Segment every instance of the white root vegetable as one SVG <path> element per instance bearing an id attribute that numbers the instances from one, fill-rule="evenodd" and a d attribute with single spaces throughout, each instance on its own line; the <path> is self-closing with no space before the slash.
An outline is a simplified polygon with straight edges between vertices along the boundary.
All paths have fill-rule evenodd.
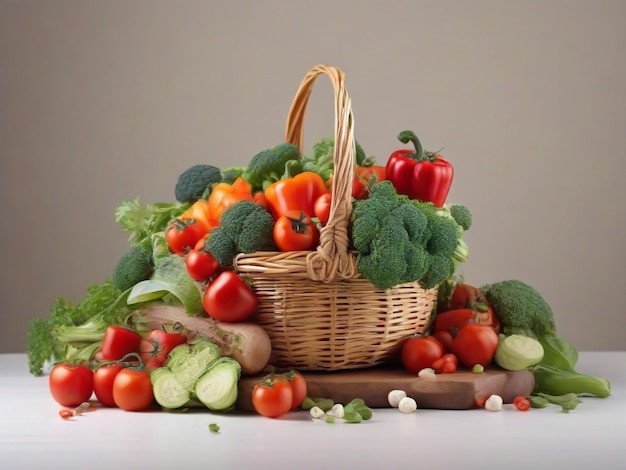
<path id="1" fill-rule="evenodd" d="M 248 322 L 232 323 L 218 322 L 205 315 L 197 316 L 188 315 L 182 307 L 171 305 L 155 303 L 139 309 L 135 314 L 134 321 L 141 324 L 144 328 L 159 329 L 164 325 L 173 325 L 177 323 L 182 325 L 184 334 L 190 339 L 200 336 L 206 337 L 219 346 L 225 356 L 235 359 L 241 366 L 241 374 L 256 374 L 263 370 L 268 363 L 272 351 L 271 341 L 267 333 L 260 325 Z"/>
<path id="2" fill-rule="evenodd" d="M 499 411 L 501 410 L 503 405 L 503 400 L 501 396 L 493 394 L 486 401 L 484 406 L 486 410 L 491 411 Z"/>
<path id="3" fill-rule="evenodd" d="M 394 408 L 398 408 L 400 401 L 407 396 L 407 393 L 403 390 L 393 390 L 388 393 L 388 402 L 390 406 Z"/>
<path id="4" fill-rule="evenodd" d="M 432 381 L 437 380 L 436 371 L 432 368 L 423 368 L 425 369 L 421 369 L 418 373 L 418 377 L 424 380 Z"/>
<path id="5" fill-rule="evenodd" d="M 324 417 L 326 413 L 319 407 L 315 406 L 310 409 L 310 414 L 313 419 L 320 419 Z"/>
<path id="6" fill-rule="evenodd" d="M 412 398 L 407 396 L 401 399 L 398 406 L 399 411 L 403 413 L 409 414 L 415 412 L 417 408 L 417 404 L 415 400 Z"/>

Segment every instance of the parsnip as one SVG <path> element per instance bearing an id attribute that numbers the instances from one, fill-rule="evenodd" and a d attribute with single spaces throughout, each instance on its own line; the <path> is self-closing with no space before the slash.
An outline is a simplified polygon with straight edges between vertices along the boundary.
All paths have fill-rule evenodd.
<path id="1" fill-rule="evenodd" d="M 183 327 L 183 331 L 189 339 L 199 336 L 204 336 L 210 339 L 221 348 L 224 355 L 232 358 L 240 363 L 242 374 L 255 374 L 263 370 L 267 364 L 271 353 L 271 341 L 267 333 L 260 325 L 249 322 L 231 323 L 218 322 L 205 315 L 195 316 L 188 315 L 182 306 L 155 303 L 141 308 L 136 311 L 134 321 L 150 329 L 158 329 L 165 325 L 172 325 L 179 322 Z"/>

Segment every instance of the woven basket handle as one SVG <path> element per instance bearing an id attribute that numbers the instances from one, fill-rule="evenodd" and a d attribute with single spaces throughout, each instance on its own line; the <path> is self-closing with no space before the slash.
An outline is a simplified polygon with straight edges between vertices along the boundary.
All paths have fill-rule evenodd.
<path id="1" fill-rule="evenodd" d="M 311 253 L 307 259 L 307 269 L 311 278 L 328 282 L 336 276 L 343 278 L 352 278 L 358 276 L 355 260 L 347 251 L 350 243 L 348 230 L 350 216 L 352 209 L 351 193 L 355 162 L 355 142 L 353 129 L 354 125 L 350 99 L 344 84 L 344 73 L 335 67 L 324 65 L 317 65 L 308 72 L 301 82 L 289 111 L 286 127 L 286 141 L 295 144 L 302 150 L 303 125 L 307 105 L 315 79 L 320 75 L 324 74 L 328 76 L 333 84 L 335 107 L 335 141 L 333 158 L 334 172 L 331 188 L 331 204 L 328 223 L 320 230 L 320 242 L 317 250 Z"/>

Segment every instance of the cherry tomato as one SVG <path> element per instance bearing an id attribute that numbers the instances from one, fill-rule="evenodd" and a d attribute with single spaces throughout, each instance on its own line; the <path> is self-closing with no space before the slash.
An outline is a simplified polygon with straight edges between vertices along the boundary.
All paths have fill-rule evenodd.
<path id="1" fill-rule="evenodd" d="M 322 225 L 326 225 L 328 221 L 330 212 L 331 200 L 331 193 L 324 193 L 315 200 L 314 207 L 314 214 L 319 220 Z"/>
<path id="2" fill-rule="evenodd" d="M 206 281 L 217 272 L 220 267 L 219 264 L 212 254 L 203 248 L 199 249 L 194 248 L 188 251 L 185 260 L 187 270 L 190 277 L 197 281 Z"/>
<path id="3" fill-rule="evenodd" d="M 299 408 L 302 404 L 307 395 L 308 391 L 307 383 L 304 377 L 300 372 L 293 370 L 281 374 L 286 377 L 292 389 L 293 395 L 293 399 L 291 409 L 292 410 Z"/>
<path id="4" fill-rule="evenodd" d="M 123 368 L 115 377 L 113 384 L 113 398 L 116 405 L 120 408 L 127 411 L 141 411 L 150 407 L 154 400 L 153 390 L 149 374 L 144 371 L 127 368 Z"/>
<path id="5" fill-rule="evenodd" d="M 49 375 L 49 388 L 53 399 L 61 405 L 67 407 L 75 407 L 90 399 L 93 392 L 93 372 L 87 365 L 83 364 L 58 363 L 54 365 Z"/>
<path id="6" fill-rule="evenodd" d="M 456 372 L 458 365 L 458 358 L 454 354 L 450 353 L 446 353 L 440 358 L 433 362 L 432 367 L 436 373 L 440 373 L 447 374 Z"/>
<path id="7" fill-rule="evenodd" d="M 206 312 L 215 320 L 229 323 L 236 322 L 240 322 L 246 320 L 256 309 L 258 302 L 256 295 L 247 283 L 239 275 L 232 271 L 221 271 L 209 284 L 203 295 L 203 306 Z"/>
<path id="8" fill-rule="evenodd" d="M 444 347 L 445 351 L 450 351 L 450 346 L 453 338 L 452 337 L 451 333 L 449 331 L 445 331 L 441 330 L 443 331 L 433 331 L 432 336 L 438 340 L 442 345 Z"/>
<path id="9" fill-rule="evenodd" d="M 93 385 L 96 398 L 103 406 L 110 407 L 115 407 L 116 405 L 113 396 L 113 385 L 115 377 L 123 368 L 119 363 L 110 363 L 108 364 L 103 364 L 96 369 L 94 373 L 94 381 Z"/>
<path id="10" fill-rule="evenodd" d="M 266 417 L 275 418 L 281 416 L 290 411 L 293 404 L 293 390 L 287 378 L 282 375 L 269 375 L 255 385 L 252 394 L 252 402 L 255 409 L 259 414 Z"/>
<path id="11" fill-rule="evenodd" d="M 369 189 L 375 184 L 386 179 L 386 166 L 377 166 L 373 165 L 371 166 L 361 166 L 355 168 L 355 174 L 352 187 L 352 196 L 356 199 L 366 199 L 369 195 Z"/>
<path id="12" fill-rule="evenodd" d="M 277 247 L 282 251 L 292 251 L 309 250 L 315 247 L 319 241 L 319 231 L 314 223 L 311 219 L 304 211 L 294 210 L 290 210 L 277 219 L 274 226 L 273 235 L 274 241 Z"/>
<path id="13" fill-rule="evenodd" d="M 422 337 L 420 336 L 415 336 L 407 339 L 403 344 L 401 354 L 401 360 L 406 370 L 414 374 L 425 368 L 430 368 L 436 360 L 442 357 L 445 352 L 443 345 L 435 338 L 431 336 Z"/>
<path id="14" fill-rule="evenodd" d="M 194 247 L 206 234 L 207 230 L 205 226 L 194 219 L 176 219 L 166 228 L 166 239 L 169 247 L 172 252 L 181 255 L 186 253 L 189 249 Z"/>
<path id="15" fill-rule="evenodd" d="M 460 330 L 451 343 L 451 350 L 466 367 L 472 368 L 474 365 L 479 364 L 485 367 L 490 364 L 495 354 L 498 344 L 499 339 L 497 334 L 492 327 L 484 325 L 470 324 Z"/>
<path id="16" fill-rule="evenodd" d="M 513 405 L 520 411 L 528 411 L 530 408 L 530 402 L 527 397 L 523 396 L 516 396 L 513 401 Z"/>
<path id="17" fill-rule="evenodd" d="M 110 325 L 106 330 L 101 349 L 103 359 L 107 361 L 112 361 L 119 360 L 130 353 L 137 353 L 142 339 L 141 335 L 135 331 L 118 325 Z"/>
<path id="18" fill-rule="evenodd" d="M 177 346 L 186 342 L 187 338 L 184 334 L 156 329 L 150 332 L 146 338 L 142 339 L 139 349 L 139 354 L 146 370 L 149 371 L 165 365 L 169 352 Z"/>

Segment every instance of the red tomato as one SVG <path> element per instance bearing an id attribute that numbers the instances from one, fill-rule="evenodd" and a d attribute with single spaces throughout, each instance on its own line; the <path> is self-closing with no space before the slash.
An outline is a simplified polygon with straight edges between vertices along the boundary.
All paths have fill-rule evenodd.
<path id="1" fill-rule="evenodd" d="M 324 193 L 315 200 L 314 207 L 314 214 L 319 220 L 322 225 L 326 225 L 328 221 L 330 212 L 331 200 L 331 193 Z"/>
<path id="2" fill-rule="evenodd" d="M 286 377 L 292 389 L 293 395 L 293 399 L 291 409 L 292 410 L 299 408 L 302 404 L 307 395 L 308 389 L 306 380 L 300 372 L 293 370 L 281 374 Z"/>
<path id="3" fill-rule="evenodd" d="M 411 373 L 416 374 L 421 370 L 425 368 L 430 368 L 436 360 L 442 357 L 445 352 L 443 345 L 435 338 L 431 336 L 422 337 L 418 336 L 407 338 L 402 347 L 401 356 L 401 360 L 405 368 Z"/>
<path id="4" fill-rule="evenodd" d="M 381 181 L 386 179 L 386 166 L 377 166 L 373 165 L 371 166 L 363 166 L 355 168 L 355 174 L 352 187 L 352 196 L 356 199 L 364 199 L 368 197 L 371 186 Z"/>
<path id="5" fill-rule="evenodd" d="M 205 281 L 215 274 L 219 268 L 219 264 L 212 254 L 202 248 L 198 249 L 195 248 L 188 251 L 185 260 L 187 270 L 190 277 L 197 281 Z"/>
<path id="6" fill-rule="evenodd" d="M 434 369 L 436 373 L 442 373 L 447 374 L 456 372 L 458 365 L 458 358 L 454 354 L 450 353 L 446 353 L 440 358 L 433 362 L 432 368 Z"/>
<path id="7" fill-rule="evenodd" d="M 116 405 L 120 408 L 127 411 L 141 411 L 150 407 L 154 400 L 153 390 L 149 374 L 144 371 L 137 370 L 129 368 L 125 368 L 119 371 L 114 380 L 113 385 L 113 398 Z"/>
<path id="8" fill-rule="evenodd" d="M 528 411 L 530 408 L 530 402 L 527 397 L 523 396 L 516 396 L 513 401 L 513 405 L 520 411 Z"/>
<path id="9" fill-rule="evenodd" d="M 479 364 L 485 367 L 490 364 L 495 354 L 499 340 L 498 335 L 491 326 L 473 324 L 469 324 L 461 329 L 451 343 L 451 350 L 466 367 L 472 368 L 474 365 Z"/>
<path id="10" fill-rule="evenodd" d="M 93 392 L 93 372 L 87 365 L 83 364 L 75 365 L 67 363 L 57 363 L 52 369 L 49 376 L 49 388 L 53 399 L 63 406 L 70 407 L 75 407 L 90 399 Z"/>
<path id="11" fill-rule="evenodd" d="M 315 247 L 319 241 L 319 231 L 315 224 L 304 211 L 290 210 L 277 219 L 274 226 L 273 235 L 274 241 L 279 250 L 284 251 L 292 251 L 309 250 Z"/>
<path id="12" fill-rule="evenodd" d="M 452 335 L 449 331 L 445 331 L 441 330 L 443 331 L 436 331 L 432 333 L 432 336 L 438 340 L 442 345 L 444 347 L 445 351 L 450 351 L 450 347 L 453 337 L 452 339 Z"/>
<path id="13" fill-rule="evenodd" d="M 293 390 L 286 376 L 280 375 L 271 375 L 264 378 L 254 386 L 252 394 L 252 402 L 255 409 L 259 414 L 266 417 L 275 418 L 281 416 L 290 411 L 293 404 Z"/>
<path id="14" fill-rule="evenodd" d="M 116 405 L 113 396 L 113 385 L 115 377 L 123 368 L 120 364 L 114 363 L 100 365 L 94 372 L 94 383 L 93 385 L 95 394 L 97 399 L 103 406 L 110 407 L 115 407 Z"/>
<path id="15" fill-rule="evenodd" d="M 142 339 L 141 335 L 135 331 L 121 326 L 111 325 L 106 330 L 101 349 L 103 359 L 107 361 L 112 361 L 119 360 L 130 353 L 138 353 L 140 344 Z"/>
<path id="16" fill-rule="evenodd" d="M 194 219 L 176 219 L 166 228 L 166 239 L 169 247 L 172 252 L 181 255 L 185 253 L 192 248 L 206 235 L 207 231 L 205 226 Z"/>
<path id="17" fill-rule="evenodd" d="M 147 337 L 142 340 L 139 349 L 139 353 L 145 368 L 150 371 L 165 364 L 167 357 L 171 350 L 177 346 L 186 342 L 187 338 L 184 334 L 167 332 L 163 330 L 155 329 L 150 332 Z"/>
<path id="18" fill-rule="evenodd" d="M 208 284 L 203 296 L 203 306 L 208 315 L 218 321 L 231 323 L 245 321 L 256 309 L 258 300 L 255 294 L 242 277 L 232 271 L 223 271 Z"/>

